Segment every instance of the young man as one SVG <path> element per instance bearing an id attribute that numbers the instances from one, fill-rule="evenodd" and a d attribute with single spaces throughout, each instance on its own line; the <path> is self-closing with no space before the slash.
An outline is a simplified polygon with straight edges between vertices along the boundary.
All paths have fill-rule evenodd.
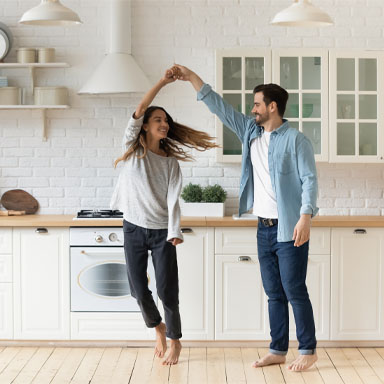
<path id="1" fill-rule="evenodd" d="M 289 93 L 276 84 L 259 85 L 254 90 L 254 106 L 252 110 L 254 118 L 239 113 L 220 96 L 195 73 L 184 66 L 176 65 L 179 79 L 190 82 L 198 93 L 198 100 L 202 100 L 213 113 L 236 134 L 243 144 L 243 153 L 240 186 L 239 216 L 253 207 L 253 213 L 259 217 L 257 238 L 258 242 L 258 253 L 264 289 L 268 297 L 269 315 L 272 339 L 269 353 L 252 365 L 256 367 L 284 363 L 289 341 L 289 328 L 288 301 L 292 304 L 295 319 L 300 356 L 288 366 L 289 370 L 302 371 L 314 364 L 317 359 L 315 329 L 312 307 L 305 282 L 307 269 L 310 228 L 310 219 L 319 211 L 316 206 L 317 192 L 317 177 L 313 149 L 309 140 L 301 133 L 290 127 L 288 121 L 283 118 Z"/>

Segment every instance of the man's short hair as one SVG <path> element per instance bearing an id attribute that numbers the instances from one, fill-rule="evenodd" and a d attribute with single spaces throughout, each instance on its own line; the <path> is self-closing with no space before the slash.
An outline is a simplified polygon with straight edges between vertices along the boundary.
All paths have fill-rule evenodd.
<path id="1" fill-rule="evenodd" d="M 271 83 L 269 84 L 262 84 L 258 85 L 254 88 L 253 93 L 254 94 L 261 92 L 263 93 L 263 99 L 266 105 L 269 105 L 272 101 L 276 102 L 279 115 L 283 117 L 284 115 L 289 95 L 287 91 L 283 88 L 276 84 Z"/>

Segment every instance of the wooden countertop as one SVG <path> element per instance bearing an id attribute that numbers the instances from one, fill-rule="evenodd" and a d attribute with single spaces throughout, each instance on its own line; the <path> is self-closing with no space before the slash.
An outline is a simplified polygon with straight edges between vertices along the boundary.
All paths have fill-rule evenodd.
<path id="1" fill-rule="evenodd" d="M 74 215 L 40 215 L 11 216 L 0 216 L 0 227 L 85 227 L 89 226 L 100 227 L 115 227 L 122 226 L 122 220 L 118 219 L 94 220 L 90 219 L 78 220 L 73 220 Z M 384 216 L 318 216 L 313 219 L 312 224 L 313 227 L 384 227 Z M 181 227 L 202 227 L 206 226 L 211 227 L 251 227 L 257 225 L 257 220 L 235 220 L 231 216 L 222 218 L 208 217 L 182 217 L 181 222 Z"/>

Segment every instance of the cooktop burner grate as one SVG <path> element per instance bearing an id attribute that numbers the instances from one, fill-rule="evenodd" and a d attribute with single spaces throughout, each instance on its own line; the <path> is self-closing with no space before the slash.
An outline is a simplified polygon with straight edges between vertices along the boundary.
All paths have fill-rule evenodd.
<path id="1" fill-rule="evenodd" d="M 121 211 L 115 210 L 82 210 L 77 213 L 77 218 L 88 218 L 92 219 L 103 218 L 123 218 L 123 214 Z"/>

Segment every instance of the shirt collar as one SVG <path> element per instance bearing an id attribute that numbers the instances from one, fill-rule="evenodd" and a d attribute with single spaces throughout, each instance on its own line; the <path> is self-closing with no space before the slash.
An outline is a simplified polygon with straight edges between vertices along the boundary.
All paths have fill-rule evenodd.
<path id="1" fill-rule="evenodd" d="M 284 134 L 285 132 L 289 127 L 289 122 L 285 119 L 283 119 L 283 124 L 278 128 L 271 133 L 276 132 L 275 134 Z"/>

